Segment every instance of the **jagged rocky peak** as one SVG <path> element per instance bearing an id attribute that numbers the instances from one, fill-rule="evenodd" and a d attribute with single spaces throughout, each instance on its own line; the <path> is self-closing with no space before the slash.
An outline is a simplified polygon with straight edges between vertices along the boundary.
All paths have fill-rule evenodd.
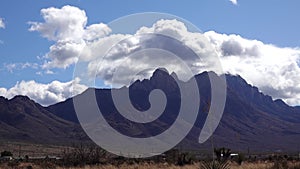
<path id="1" fill-rule="evenodd" d="M 33 101 L 27 96 L 21 95 L 17 95 L 15 96 L 11 99 L 9 100 L 14 101 Z"/>
<path id="2" fill-rule="evenodd" d="M 156 69 L 153 73 L 153 74 L 151 78 L 156 77 L 169 76 L 169 73 L 167 69 L 163 68 L 160 68 Z"/>

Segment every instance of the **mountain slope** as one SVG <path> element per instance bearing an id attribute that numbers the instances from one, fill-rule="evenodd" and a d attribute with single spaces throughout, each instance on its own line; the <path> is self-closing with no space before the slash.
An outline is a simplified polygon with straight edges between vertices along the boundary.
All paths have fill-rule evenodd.
<path id="1" fill-rule="evenodd" d="M 227 144 L 230 148 L 235 146 L 239 149 L 247 150 L 247 149 L 259 151 L 275 151 L 279 150 L 286 151 L 298 151 L 297 149 L 300 139 L 300 111 L 296 108 L 286 105 L 283 101 L 279 100 L 273 101 L 271 97 L 263 94 L 257 88 L 247 84 L 245 80 L 238 76 L 226 75 L 228 87 L 226 105 L 222 120 L 215 134 L 215 135 L 219 136 L 219 144 L 223 143 L 227 140 Z"/>
<path id="2" fill-rule="evenodd" d="M 23 141 L 43 143 L 65 143 L 69 142 L 73 139 L 78 139 L 78 137 L 84 137 L 84 134 L 81 129 L 79 125 L 62 119 L 54 115 L 45 109 L 45 108 L 31 100 L 26 96 L 17 96 L 10 100 L 0 97 L 0 140 L 8 140 Z"/>
<path id="3" fill-rule="evenodd" d="M 279 100 L 273 101 L 271 97 L 259 92 L 258 88 L 252 86 L 239 76 L 225 75 L 227 82 L 227 99 L 223 117 L 214 135 L 213 140 L 214 144 L 218 146 L 224 146 L 236 149 L 259 151 L 273 151 L 277 150 L 290 151 L 294 151 L 300 140 L 300 109 L 286 105 L 283 101 Z M 147 110 L 150 106 L 148 99 L 149 92 L 155 89 L 162 89 L 168 98 L 168 103 L 162 116 L 153 122 L 146 124 L 136 123 L 129 120 L 120 115 L 112 101 L 110 89 L 87 89 L 95 91 L 99 107 L 104 116 L 111 126 L 122 133 L 134 137 L 145 137 L 154 136 L 168 129 L 172 124 L 177 115 L 180 103 L 180 93 L 175 81 L 177 76 L 171 75 L 163 70 L 157 69 L 150 79 L 146 79 L 142 81 L 137 81 L 129 87 L 131 101 L 134 107 L 139 110 Z M 209 110 L 211 94 L 210 83 L 208 76 L 208 71 L 195 76 L 199 89 L 201 100 L 199 104 L 199 113 L 194 127 L 186 138 L 181 144 L 188 147 L 197 146 L 198 137 Z M 78 123 L 72 100 L 73 99 L 69 99 L 63 102 L 47 107 L 47 110 L 66 120 Z M 208 141 L 203 146 L 208 146 L 212 143 Z M 122 89 L 112 89 L 119 93 Z M 187 82 L 178 82 L 181 83 L 189 83 Z"/>

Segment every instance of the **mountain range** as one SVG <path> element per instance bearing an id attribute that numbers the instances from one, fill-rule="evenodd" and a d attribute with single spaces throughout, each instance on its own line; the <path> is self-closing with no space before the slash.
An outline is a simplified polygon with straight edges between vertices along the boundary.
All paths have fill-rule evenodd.
<path id="1" fill-rule="evenodd" d="M 202 145 L 198 145 L 198 138 L 208 114 L 210 108 L 211 94 L 211 86 L 208 73 L 216 75 L 212 72 L 204 72 L 194 76 L 198 85 L 199 89 L 200 98 L 198 115 L 194 126 L 190 132 L 182 142 L 177 146 L 188 148 L 207 148 L 214 144 L 214 146 L 225 147 L 243 151 L 249 150 L 257 152 L 276 151 L 287 151 L 292 152 L 299 150 L 300 134 L 300 108 L 290 106 L 281 100 L 273 100 L 271 97 L 260 92 L 258 88 L 247 83 L 242 77 L 228 74 L 224 75 L 227 83 L 227 92 L 224 112 L 220 123 L 212 137 Z M 179 89 L 177 82 L 177 77 L 174 73 L 170 74 L 165 70 L 161 69 L 157 69 L 150 79 L 138 80 L 131 84 L 128 88 L 124 87 L 119 89 L 100 89 L 90 88 L 81 94 L 73 97 L 78 98 L 83 97 L 90 92 L 94 92 L 100 109 L 107 122 L 116 130 L 123 134 L 133 137 L 145 137 L 154 136 L 165 131 L 172 125 L 178 114 L 181 99 Z M 36 142 L 45 142 L 51 144 L 62 143 L 66 143 L 89 140 L 81 128 L 77 118 L 73 103 L 74 98 L 70 98 L 62 102 L 46 107 L 40 105 L 31 100 L 26 96 L 17 96 L 10 100 L 0 97 L 0 140 L 10 140 Z M 139 123 L 131 121 L 123 117 L 118 111 L 114 104 L 111 94 L 112 91 L 121 93 L 123 89 L 128 89 L 132 105 L 138 110 L 143 111 L 149 109 L 150 105 L 148 98 L 150 92 L 154 89 L 161 89 L 165 94 L 168 101 L 165 109 L 162 115 L 157 119 L 149 123 Z M 188 82 L 179 81 L 185 86 Z"/>
<path id="2" fill-rule="evenodd" d="M 19 141 L 52 144 L 68 142 L 73 139 L 76 140 L 80 137 L 86 137 L 79 124 L 76 124 L 63 119 L 56 116 L 52 113 L 46 110 L 46 108 L 35 102 L 26 96 L 16 96 L 10 100 L 0 96 L 0 140 L 7 141 Z"/>

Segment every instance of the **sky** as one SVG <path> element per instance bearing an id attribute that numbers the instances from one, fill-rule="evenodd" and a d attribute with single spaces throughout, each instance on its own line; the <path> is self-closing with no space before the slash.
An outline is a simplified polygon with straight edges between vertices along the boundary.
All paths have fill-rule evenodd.
<path id="1" fill-rule="evenodd" d="M 119 1 L 115 0 L 107 1 L 92 0 L 88 1 L 78 0 L 45 0 L 41 1 L 33 0 L 20 1 L 14 0 L 5 0 L 0 2 L 0 77 L 0 95 L 10 99 L 16 95 L 27 95 L 32 99 L 41 104 L 46 106 L 63 100 L 81 92 L 86 89 L 87 84 L 83 84 L 83 78 L 73 76 L 79 54 L 86 54 L 83 60 L 90 62 L 87 72 L 96 75 L 102 80 L 99 87 L 112 83 L 110 76 L 113 67 L 121 67 L 124 74 L 136 71 L 130 65 L 130 63 L 121 66 L 117 64 L 125 61 L 120 56 L 126 50 L 122 47 L 118 48 L 118 53 L 113 56 L 117 59 L 101 58 L 102 66 L 100 70 L 95 67 L 96 62 L 91 62 L 95 52 L 99 56 L 99 45 L 105 42 L 118 41 L 129 37 L 128 32 L 115 33 L 115 26 L 110 23 L 121 17 L 137 13 L 148 12 L 168 13 L 187 20 L 203 32 L 195 32 L 188 29 L 186 24 L 178 20 L 161 20 L 149 25 L 144 25 L 129 33 L 136 35 L 142 33 L 160 33 L 174 36 L 188 46 L 201 55 L 210 55 L 217 54 L 220 59 L 224 73 L 240 74 L 248 82 L 253 85 L 258 86 L 260 90 L 276 99 L 282 99 L 291 105 L 300 105 L 300 24 L 299 19 L 300 13 L 298 9 L 300 2 L 296 0 L 287 1 L 271 0 L 260 1 L 256 0 L 247 1 L 241 0 L 204 0 L 200 1 L 188 0 L 184 1 L 174 0 L 163 0 L 139 1 L 135 0 Z M 214 68 L 199 64 L 196 59 L 188 65 L 194 68 L 195 73 Z M 215 52 L 201 46 L 204 41 L 210 43 Z M 155 63 L 143 62 L 142 66 L 151 67 Z M 77 89 L 72 90 L 72 83 L 79 84 Z M 121 79 L 119 83 L 127 82 L 131 79 Z M 139 58 L 140 62 L 150 58 Z M 161 62 L 166 61 L 168 57 L 162 58 Z M 170 69 L 178 70 L 178 67 L 171 67 Z M 90 57 L 84 52 L 90 51 Z"/>

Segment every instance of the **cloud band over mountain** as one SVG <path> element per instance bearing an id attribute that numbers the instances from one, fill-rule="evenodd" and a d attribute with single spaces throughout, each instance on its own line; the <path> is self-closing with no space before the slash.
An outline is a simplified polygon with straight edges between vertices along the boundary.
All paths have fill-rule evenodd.
<path id="1" fill-rule="evenodd" d="M 219 58 L 224 72 L 227 73 L 240 75 L 253 85 L 258 86 L 261 91 L 276 98 L 280 98 L 292 105 L 300 105 L 300 71 L 299 67 L 300 59 L 300 48 L 280 47 L 270 44 L 266 44 L 260 41 L 247 39 L 238 35 L 230 34 L 221 34 L 214 31 L 199 33 L 190 31 L 185 24 L 177 20 L 160 20 L 149 27 L 142 27 L 136 30 L 135 35 L 145 33 L 155 33 L 167 35 L 181 41 L 192 49 L 202 57 L 206 57 L 216 54 Z M 90 62 L 89 67 L 89 71 L 93 76 L 99 69 L 94 65 L 98 62 L 93 62 L 95 58 L 105 54 L 109 48 L 109 45 L 105 47 L 104 44 L 114 44 L 119 41 L 133 35 L 123 34 L 114 34 L 112 29 L 106 24 L 102 23 L 87 25 L 88 21 L 85 11 L 75 7 L 69 6 L 65 6 L 61 8 L 54 8 L 54 7 L 42 9 L 41 12 L 44 22 L 29 22 L 31 26 L 28 31 L 37 31 L 43 37 L 55 43 L 49 47 L 49 52 L 44 56 L 45 62 L 42 66 L 44 69 L 61 68 L 65 69 L 74 64 L 78 61 L 78 55 L 83 56 L 85 61 Z M 102 62 L 105 66 L 101 67 L 101 73 L 97 74 L 103 81 L 109 82 L 111 69 L 121 66 L 117 64 L 122 58 L 123 54 L 129 50 L 124 46 L 113 56 L 114 59 L 108 58 L 101 58 Z M 205 70 L 214 70 L 214 67 L 210 67 L 206 59 L 189 61 L 190 65 L 195 71 L 195 73 L 199 73 Z M 134 65 L 138 65 L 141 63 L 127 62 L 121 64 L 125 72 L 129 72 L 134 71 Z M 41 90 L 40 93 L 41 97 L 36 97 L 36 101 L 44 103 L 49 103 L 41 98 L 47 98 Z M 169 58 L 162 57 L 156 62 L 169 63 Z M 21 88 L 19 83 L 11 89 L 6 89 L 2 88 L 2 91 L 9 91 L 15 88 Z M 211 47 L 206 48 L 205 41 L 211 42 Z M 151 67 L 152 63 L 144 61 L 145 66 Z M 53 100 L 61 100 L 66 97 L 61 97 Z M 179 71 L 175 68 L 168 71 Z M 23 94 L 20 92 L 15 92 L 12 94 Z M 45 84 L 35 83 L 42 86 Z M 143 58 L 138 60 L 142 62 Z"/>
<path id="2" fill-rule="evenodd" d="M 38 83 L 33 80 L 29 81 L 22 81 L 17 83 L 16 85 L 9 89 L 4 88 L 0 88 L 0 95 L 10 99 L 17 95 L 24 95 L 29 97 L 40 104 L 45 106 L 49 105 L 66 100 L 66 99 L 78 94 L 87 89 L 87 87 L 79 84 L 80 80 L 81 79 L 76 79 L 68 82 L 64 82 L 54 81 L 48 84 L 44 84 Z M 73 85 L 77 87 L 73 88 Z"/>

